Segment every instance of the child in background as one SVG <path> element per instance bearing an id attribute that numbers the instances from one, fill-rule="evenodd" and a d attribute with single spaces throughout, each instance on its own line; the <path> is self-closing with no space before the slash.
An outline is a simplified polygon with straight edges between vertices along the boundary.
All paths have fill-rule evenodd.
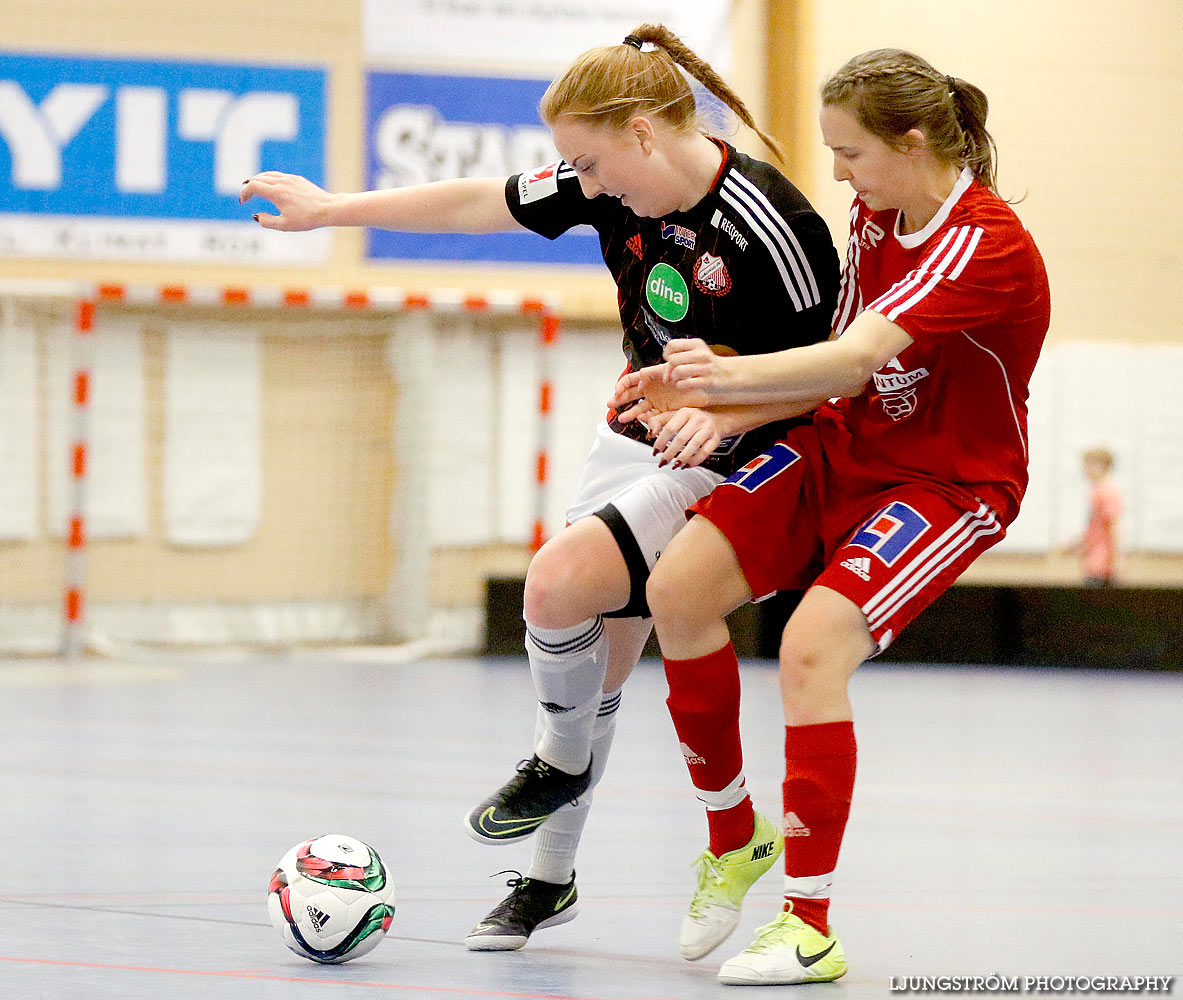
<path id="1" fill-rule="evenodd" d="M 1085 530 L 1077 546 L 1086 583 L 1090 587 L 1110 586 L 1114 583 L 1115 564 L 1117 549 L 1117 529 L 1123 506 L 1121 490 L 1111 476 L 1115 457 L 1107 448 L 1098 447 L 1087 450 L 1082 457 L 1085 475 L 1091 484 L 1088 519 Z"/>

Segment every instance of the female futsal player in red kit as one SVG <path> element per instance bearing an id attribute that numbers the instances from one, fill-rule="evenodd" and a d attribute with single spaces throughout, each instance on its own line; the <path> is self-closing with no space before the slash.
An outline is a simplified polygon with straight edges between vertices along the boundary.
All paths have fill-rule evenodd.
<path id="1" fill-rule="evenodd" d="M 832 981 L 847 972 L 846 958 L 828 919 L 831 886 L 855 785 L 856 744 L 847 683 L 861 662 L 882 650 L 980 554 L 1001 539 L 1016 514 L 1027 482 L 1026 403 L 1030 378 L 1048 327 L 1051 301 L 1043 262 L 1031 237 L 995 189 L 995 156 L 982 91 L 901 50 L 877 50 L 853 58 L 822 86 L 822 138 L 833 154 L 834 176 L 856 191 L 833 339 L 764 356 L 719 358 L 693 339 L 667 344 L 664 364 L 622 377 L 614 402 L 622 406 L 643 396 L 624 418 L 642 418 L 654 431 L 663 460 L 693 465 L 710 450 L 701 414 L 774 401 L 833 397 L 808 425 L 798 426 L 695 505 L 691 521 L 670 543 L 651 575 L 647 590 L 670 686 L 668 704 L 699 797 L 717 796 L 743 773 L 738 724 L 739 675 L 724 616 L 739 604 L 786 588 L 806 591 L 783 633 L 779 664 L 785 729 L 784 908 L 746 950 L 721 966 L 719 980 L 739 985 Z M 712 843 L 727 851 L 739 846 L 753 807 L 746 795 L 728 809 L 707 812 Z"/>

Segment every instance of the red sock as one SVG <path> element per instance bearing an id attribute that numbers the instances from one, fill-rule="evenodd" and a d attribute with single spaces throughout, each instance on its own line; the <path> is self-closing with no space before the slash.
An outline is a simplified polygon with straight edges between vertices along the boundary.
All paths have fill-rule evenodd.
<path id="1" fill-rule="evenodd" d="M 718 856 L 746 845 L 752 836 L 754 824 L 752 803 L 744 785 L 739 727 L 740 685 L 738 662 L 733 647 L 729 643 L 721 649 L 700 658 L 685 660 L 664 659 L 670 694 L 667 703 L 693 783 L 700 799 L 706 803 L 711 852 Z"/>
<path id="2" fill-rule="evenodd" d="M 785 864 L 786 880 L 785 907 L 822 933 L 828 933 L 828 913 L 830 886 L 849 812 L 855 777 L 857 748 L 851 720 L 785 728 L 786 778 L 783 787 L 785 818 Z"/>

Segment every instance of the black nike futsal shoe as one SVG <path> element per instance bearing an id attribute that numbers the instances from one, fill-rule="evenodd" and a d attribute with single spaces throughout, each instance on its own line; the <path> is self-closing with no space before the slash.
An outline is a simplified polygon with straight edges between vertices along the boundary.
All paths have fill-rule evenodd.
<path id="1" fill-rule="evenodd" d="M 548 764 L 535 755 L 519 764 L 515 776 L 495 793 L 475 807 L 466 817 L 464 825 L 468 835 L 479 842 L 490 844 L 511 843 L 527 838 L 553 813 L 566 804 L 575 802 L 591 784 L 591 764 L 581 775 L 571 775 Z"/>
<path id="2" fill-rule="evenodd" d="M 567 883 L 561 885 L 521 876 L 519 872 L 512 872 L 519 877 L 507 881 L 511 893 L 473 928 L 464 941 L 468 950 L 481 951 L 517 950 L 524 946 L 533 931 L 567 922 L 577 915 L 577 893 L 574 873 Z"/>

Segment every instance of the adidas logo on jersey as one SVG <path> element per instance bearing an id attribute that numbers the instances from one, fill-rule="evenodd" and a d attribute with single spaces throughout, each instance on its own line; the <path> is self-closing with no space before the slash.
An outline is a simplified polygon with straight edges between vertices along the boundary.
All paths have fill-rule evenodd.
<path id="1" fill-rule="evenodd" d="M 866 581 L 870 581 L 870 574 L 871 562 L 869 557 L 852 557 L 842 561 L 841 566 L 849 570 L 861 578 Z"/>
<path id="2" fill-rule="evenodd" d="M 699 755 L 684 742 L 679 745 L 687 764 L 697 764 L 701 765 L 706 763 L 705 758 Z"/>
<path id="3" fill-rule="evenodd" d="M 790 811 L 785 813 L 784 820 L 784 837 L 807 837 L 811 835 L 811 829 L 805 825 L 795 813 Z"/>

